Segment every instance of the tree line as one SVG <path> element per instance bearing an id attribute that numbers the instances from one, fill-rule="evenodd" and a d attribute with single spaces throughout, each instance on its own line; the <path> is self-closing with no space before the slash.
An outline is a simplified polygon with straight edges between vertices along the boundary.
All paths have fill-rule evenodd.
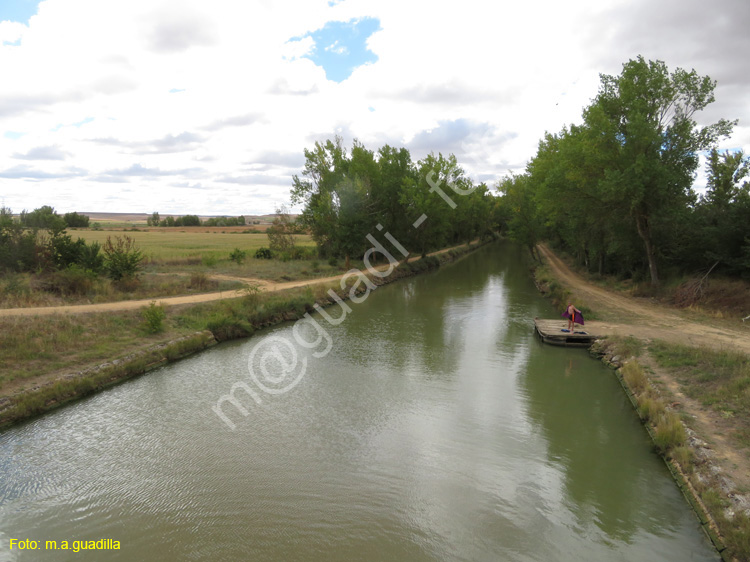
<path id="1" fill-rule="evenodd" d="M 737 122 L 721 119 L 710 125 L 698 126 L 694 116 L 714 101 L 715 80 L 678 68 L 671 73 L 663 61 L 647 61 L 640 57 L 624 64 L 620 76 L 602 75 L 598 94 L 583 111 L 583 122 L 564 127 L 558 134 L 545 134 L 524 173 L 507 175 L 500 183 L 502 223 L 513 238 L 533 249 L 538 241 L 549 240 L 573 254 L 589 271 L 639 279 L 648 278 L 654 286 L 659 284 L 663 272 L 678 274 L 716 267 L 731 275 L 750 276 L 750 191 L 748 159 L 741 150 L 718 151 L 718 141 L 729 136 Z M 705 155 L 707 184 L 704 194 L 692 189 L 701 154 Z"/>
<path id="2" fill-rule="evenodd" d="M 483 236 L 490 236 L 495 227 L 496 199 L 484 183 L 475 185 L 459 165 L 454 155 L 431 154 L 414 163 L 408 150 L 385 145 L 376 151 L 370 150 L 355 140 L 350 151 L 346 150 L 340 137 L 322 142 L 316 142 L 313 149 L 304 151 L 305 165 L 301 176 L 294 175 L 291 197 L 293 204 L 303 207 L 299 221 L 311 234 L 322 257 L 361 258 L 373 244 L 373 237 L 387 248 L 407 251 L 423 254 L 450 244 L 470 241 Z"/>
<path id="3" fill-rule="evenodd" d="M 246 220 L 244 216 L 230 217 L 213 217 L 203 221 L 196 215 L 185 215 L 176 217 L 168 216 L 162 219 L 158 212 L 153 212 L 147 219 L 147 226 L 168 227 L 177 227 L 198 226 L 217 227 L 240 226 L 246 225 Z"/>

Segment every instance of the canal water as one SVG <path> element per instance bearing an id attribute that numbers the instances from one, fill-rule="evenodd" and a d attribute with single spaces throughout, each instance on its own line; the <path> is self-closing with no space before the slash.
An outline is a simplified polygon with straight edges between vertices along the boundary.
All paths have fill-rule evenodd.
<path id="1" fill-rule="evenodd" d="M 718 560 L 694 515 L 658 457 L 612 372 L 580 350 L 543 346 L 533 334 L 533 317 L 560 315 L 537 293 L 515 245 L 493 244 L 440 271 L 387 285 L 355 302 L 325 310 L 337 326 L 325 318 L 277 326 L 246 340 L 222 345 L 0 433 L 0 561 L 88 560 L 339 561 L 655 561 Z M 119 550 L 73 552 L 74 541 L 119 540 Z M 37 551 L 9 549 L 10 539 L 38 540 Z"/>

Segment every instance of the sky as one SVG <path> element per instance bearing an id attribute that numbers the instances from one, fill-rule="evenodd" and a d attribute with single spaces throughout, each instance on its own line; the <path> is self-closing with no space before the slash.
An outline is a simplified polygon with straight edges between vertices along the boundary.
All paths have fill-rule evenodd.
<path id="1" fill-rule="evenodd" d="M 339 134 L 349 149 L 355 138 L 374 151 L 386 144 L 409 148 L 414 162 L 432 152 L 455 155 L 472 180 L 493 186 L 509 172 L 522 172 L 545 132 L 558 133 L 565 124 L 582 123 L 581 112 L 597 94 L 601 74 L 619 75 L 625 62 L 639 55 L 716 79 L 716 101 L 694 118 L 703 126 L 723 118 L 740 120 L 731 137 L 720 142 L 721 149 L 750 151 L 750 1 L 730 0 L 711 6 L 702 0 L 588 0 L 520 2 L 447 1 L 261 0 L 1 0 L 0 5 L 0 202 L 15 212 L 48 204 L 62 211 L 220 215 L 263 214 L 289 202 L 293 175 L 302 173 L 305 149 Z M 703 173 L 697 174 L 696 188 L 706 181 Z"/>

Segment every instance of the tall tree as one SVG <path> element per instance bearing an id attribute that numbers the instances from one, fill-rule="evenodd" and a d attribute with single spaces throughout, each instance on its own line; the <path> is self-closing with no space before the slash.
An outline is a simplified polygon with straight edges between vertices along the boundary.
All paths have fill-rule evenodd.
<path id="1" fill-rule="evenodd" d="M 676 209 L 685 208 L 694 196 L 690 188 L 698 163 L 698 152 L 713 147 L 719 138 L 730 135 L 734 123 L 723 119 L 711 125 L 699 128 L 693 118 L 694 114 L 713 102 L 716 83 L 708 77 L 700 77 L 693 69 L 689 72 L 679 68 L 670 73 L 663 61 L 645 61 L 641 56 L 625 63 L 620 76 L 602 75 L 599 92 L 593 103 L 584 112 L 584 122 L 595 134 L 596 148 L 606 159 L 606 175 L 600 183 L 604 197 L 620 212 L 630 217 L 644 246 L 652 285 L 658 285 L 657 249 L 653 224 Z"/>
<path id="2" fill-rule="evenodd" d="M 500 181 L 497 187 L 502 195 L 501 203 L 507 210 L 509 236 L 517 242 L 526 246 L 533 258 L 539 260 L 536 250 L 537 243 L 542 239 L 543 231 L 543 219 L 539 212 L 538 204 L 535 200 L 533 188 L 529 181 L 529 176 L 525 174 L 517 175 L 511 173 Z"/>

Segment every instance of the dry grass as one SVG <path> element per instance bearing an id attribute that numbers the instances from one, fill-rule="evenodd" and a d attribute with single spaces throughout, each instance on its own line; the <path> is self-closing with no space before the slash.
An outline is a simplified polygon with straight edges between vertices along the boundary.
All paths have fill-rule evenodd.
<path id="1" fill-rule="evenodd" d="M 73 293 L 49 290 L 49 284 L 45 285 L 44 278 L 27 274 L 15 274 L 0 280 L 0 308 L 11 308 L 53 306 L 113 302 L 154 298 L 238 289 L 244 284 L 239 281 L 211 279 L 206 273 L 197 272 L 190 274 L 169 274 L 145 273 L 136 280 L 116 283 L 103 276 L 94 279 L 85 290 Z"/>
<path id="2" fill-rule="evenodd" d="M 145 337 L 143 329 L 143 319 L 139 310 L 114 314 L 60 315 L 41 317 L 9 317 L 0 319 L 0 347 L 3 351 L 2 367 L 0 371 L 0 394 L 6 394 L 9 385 L 16 386 L 24 380 L 34 378 L 40 375 L 67 369 L 75 370 L 76 366 L 99 362 L 103 363 L 145 343 L 150 344 L 161 340 Z M 167 330 L 161 339 L 168 339 L 176 333 Z"/>

